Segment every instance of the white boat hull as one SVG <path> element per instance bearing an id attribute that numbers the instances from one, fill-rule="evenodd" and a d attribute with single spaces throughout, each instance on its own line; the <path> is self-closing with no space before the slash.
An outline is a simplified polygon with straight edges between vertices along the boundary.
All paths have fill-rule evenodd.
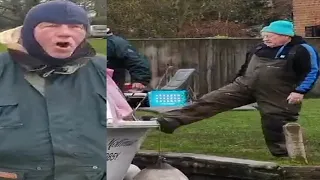
<path id="1" fill-rule="evenodd" d="M 114 125 L 109 125 L 108 123 L 107 130 L 107 180 L 123 180 L 130 165 L 135 155 L 139 150 L 142 144 L 145 139 L 148 130 L 153 129 L 158 127 L 158 123 L 155 121 L 125 121 L 120 124 Z"/>

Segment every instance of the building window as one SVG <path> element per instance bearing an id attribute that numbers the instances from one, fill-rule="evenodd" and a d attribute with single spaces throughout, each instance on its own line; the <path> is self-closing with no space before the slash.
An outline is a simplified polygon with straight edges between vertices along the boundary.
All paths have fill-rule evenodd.
<path id="1" fill-rule="evenodd" d="M 308 37 L 320 37 L 320 25 L 316 25 L 318 26 L 309 26 L 305 27 L 305 36 Z"/>

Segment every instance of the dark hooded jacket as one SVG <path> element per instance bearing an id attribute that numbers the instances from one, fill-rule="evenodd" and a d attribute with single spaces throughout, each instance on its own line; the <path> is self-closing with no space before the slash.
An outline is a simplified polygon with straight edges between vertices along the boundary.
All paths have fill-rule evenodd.
<path id="1" fill-rule="evenodd" d="M 122 88 L 125 82 L 125 77 L 126 73 L 125 69 L 129 71 L 131 79 L 131 83 L 141 83 L 145 85 L 149 84 L 151 80 L 151 76 L 150 65 L 149 60 L 143 55 L 138 52 L 128 41 L 121 37 L 111 34 L 107 35 L 107 67 L 114 70 L 113 80 L 115 81 L 120 88 Z"/>

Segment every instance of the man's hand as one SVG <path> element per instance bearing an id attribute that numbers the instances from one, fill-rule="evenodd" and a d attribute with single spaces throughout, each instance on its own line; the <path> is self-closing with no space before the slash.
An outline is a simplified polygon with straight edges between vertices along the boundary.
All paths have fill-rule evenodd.
<path id="1" fill-rule="evenodd" d="M 292 92 L 287 98 L 288 103 L 291 104 L 297 104 L 301 103 L 304 97 L 304 94 L 296 93 L 297 92 Z"/>
<path id="2" fill-rule="evenodd" d="M 132 89 L 134 89 L 141 90 L 145 88 L 145 86 L 143 84 L 139 83 L 133 83 L 132 85 Z"/>

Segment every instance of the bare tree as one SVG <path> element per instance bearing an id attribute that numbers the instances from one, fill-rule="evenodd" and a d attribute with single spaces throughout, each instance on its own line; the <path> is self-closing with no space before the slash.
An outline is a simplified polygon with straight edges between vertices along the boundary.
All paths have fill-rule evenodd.
<path id="1" fill-rule="evenodd" d="M 272 8 L 268 6 L 269 0 L 151 0 L 113 0 L 108 2 L 107 11 L 108 21 L 108 26 L 115 31 L 128 37 L 175 37 L 179 34 L 186 34 L 181 31 L 186 31 L 185 27 L 201 29 L 203 24 L 207 30 L 211 28 L 219 28 L 215 22 L 224 23 L 223 26 L 226 30 L 224 35 L 235 34 L 237 33 L 229 33 L 228 25 L 232 26 L 231 30 L 237 31 L 236 27 L 259 25 L 266 23 L 274 16 L 278 18 L 280 14 L 272 13 Z M 207 24 L 214 26 L 209 28 Z M 282 0 L 273 0 L 277 2 Z M 285 4 L 281 6 L 284 8 Z M 278 12 L 284 11 L 283 9 Z"/>
<path id="2" fill-rule="evenodd" d="M 291 0 L 272 0 L 271 6 L 270 17 L 272 20 L 277 19 L 290 19 L 294 18 L 292 16 L 293 4 L 292 6 L 293 1 Z"/>

